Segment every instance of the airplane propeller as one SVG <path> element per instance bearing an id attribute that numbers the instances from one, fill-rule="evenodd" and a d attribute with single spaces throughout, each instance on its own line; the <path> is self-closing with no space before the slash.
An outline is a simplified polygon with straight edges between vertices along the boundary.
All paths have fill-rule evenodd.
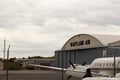
<path id="1" fill-rule="evenodd" d="M 88 77 L 92 77 L 91 71 L 92 70 L 88 68 L 87 70 L 86 68 L 86 72 L 84 76 L 82 77 L 84 78 Z M 72 76 L 70 74 L 67 78 L 67 80 L 69 80 Z"/>
<path id="2" fill-rule="evenodd" d="M 92 77 L 91 71 L 92 70 L 88 68 L 87 70 L 86 68 L 86 72 L 84 76 L 82 77 L 84 78 L 88 77 Z M 69 80 L 72 76 L 73 75 L 69 75 L 67 78 L 67 80 Z"/>
<path id="3" fill-rule="evenodd" d="M 70 66 L 71 64 L 74 69 L 76 68 L 74 64 L 70 61 L 69 60 Z M 69 80 L 72 76 L 73 75 L 69 75 L 67 78 L 67 80 Z"/>
<path id="4" fill-rule="evenodd" d="M 67 78 L 67 80 L 69 80 L 72 76 L 70 74 Z"/>
<path id="5" fill-rule="evenodd" d="M 76 68 L 74 64 L 70 61 L 69 62 L 75 70 L 75 68 Z"/>
<path id="6" fill-rule="evenodd" d="M 87 68 L 86 73 L 83 77 L 83 78 L 86 77 L 91 77 L 91 71 L 92 70 L 88 69 Z M 75 70 L 76 68 L 76 67 L 70 60 L 69 62 L 72 66 Z M 73 75 L 69 75 L 67 78 L 67 80 L 69 80 L 72 76 Z M 84 66 L 86 65 L 86 64 L 85 62 L 80 65 Z"/>
<path id="7" fill-rule="evenodd" d="M 70 61 L 69 60 L 70 66 L 71 64 L 73 68 L 76 69 L 75 65 Z M 69 80 L 72 76 L 73 75 L 69 75 L 67 78 L 67 80 Z"/>

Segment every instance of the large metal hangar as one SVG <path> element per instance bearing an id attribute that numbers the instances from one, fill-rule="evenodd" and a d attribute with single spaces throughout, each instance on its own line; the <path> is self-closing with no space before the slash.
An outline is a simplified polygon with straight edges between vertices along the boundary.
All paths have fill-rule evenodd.
<path id="1" fill-rule="evenodd" d="M 74 63 L 75 64 L 84 64 L 82 63 L 90 64 L 95 58 L 102 57 L 110 57 L 114 55 L 115 54 L 117 55 L 115 56 L 120 56 L 120 36 L 118 35 L 105 35 L 91 34 L 93 35 L 87 34 L 80 34 L 76 35 L 71 38 L 65 43 L 61 49 L 62 50 L 59 50 L 55 51 L 55 66 L 58 67 L 62 67 L 62 62 L 64 67 L 68 67 L 70 65 L 69 62 L 70 61 Z"/>

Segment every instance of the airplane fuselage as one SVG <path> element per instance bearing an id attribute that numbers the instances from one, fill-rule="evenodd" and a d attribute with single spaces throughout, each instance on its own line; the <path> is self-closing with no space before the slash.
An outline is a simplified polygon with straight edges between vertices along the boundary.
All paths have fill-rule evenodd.
<path id="1" fill-rule="evenodd" d="M 112 57 L 108 57 L 106 58 L 98 58 L 93 61 L 90 65 L 86 67 L 87 66 L 78 65 L 77 64 L 75 69 L 74 69 L 71 67 L 70 67 L 66 70 L 66 74 L 69 75 L 71 75 L 77 77 L 81 77 L 81 78 L 85 75 L 86 71 L 87 68 L 88 70 L 88 68 L 92 70 L 92 72 L 91 72 L 93 77 L 100 76 L 109 77 L 107 76 L 113 77 L 114 75 L 114 71 L 116 73 L 120 72 L 120 57 L 116 57 L 115 60 L 115 64 L 114 62 L 114 58 Z"/>

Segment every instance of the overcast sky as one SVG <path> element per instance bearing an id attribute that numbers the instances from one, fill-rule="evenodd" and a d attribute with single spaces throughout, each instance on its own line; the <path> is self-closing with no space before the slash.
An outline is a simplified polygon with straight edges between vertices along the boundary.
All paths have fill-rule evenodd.
<path id="1" fill-rule="evenodd" d="M 54 51 L 57 50 L 61 49 L 61 48 L 68 39 L 77 34 L 83 34 L 81 33 L 92 34 L 111 34 L 120 35 L 120 1 L 118 0 L 0 0 L 0 45 L 1 57 L 3 57 L 3 41 L 5 37 L 7 44 L 7 45 L 11 45 L 10 51 L 11 49 L 10 56 L 13 57 L 19 57 L 38 56 L 52 56 L 54 55 Z"/>

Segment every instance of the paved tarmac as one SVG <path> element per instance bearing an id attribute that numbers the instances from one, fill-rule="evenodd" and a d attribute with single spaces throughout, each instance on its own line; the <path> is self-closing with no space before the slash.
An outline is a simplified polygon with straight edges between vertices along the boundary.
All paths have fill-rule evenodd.
<path id="1" fill-rule="evenodd" d="M 8 80 L 62 80 L 62 73 L 61 71 L 57 71 L 47 70 L 16 70 L 18 71 L 14 70 L 16 71 L 9 71 L 8 78 Z M 6 77 L 6 71 L 2 71 L 4 70 L 0 71 L 0 80 L 7 80 Z M 69 80 L 82 80 L 79 78 L 73 77 Z M 63 79 L 66 80 L 68 80 L 66 78 L 68 77 L 64 74 L 64 78 Z"/>

